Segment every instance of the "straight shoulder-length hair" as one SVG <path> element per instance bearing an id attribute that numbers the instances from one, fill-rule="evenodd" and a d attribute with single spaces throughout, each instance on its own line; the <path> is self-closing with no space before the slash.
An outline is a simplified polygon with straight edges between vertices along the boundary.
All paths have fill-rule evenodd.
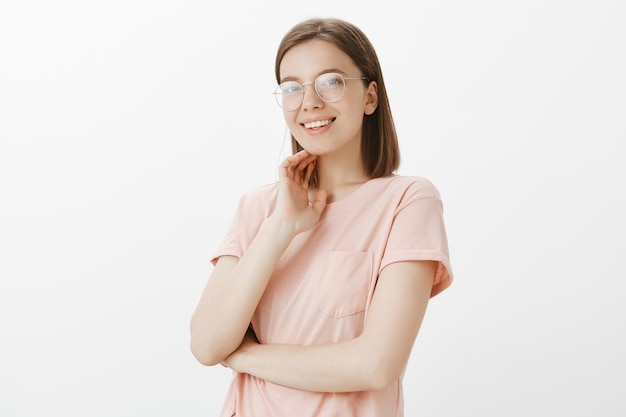
<path id="1" fill-rule="evenodd" d="M 290 48 L 302 42 L 313 39 L 317 39 L 331 42 L 349 56 L 362 73 L 370 81 L 376 81 L 378 88 L 378 106 L 371 115 L 364 115 L 361 144 L 361 155 L 366 174 L 371 178 L 375 178 L 387 176 L 393 173 L 398 169 L 400 162 L 400 154 L 397 136 L 380 65 L 376 52 L 372 44 L 363 31 L 352 23 L 336 18 L 311 18 L 298 23 L 285 34 L 278 48 L 275 63 L 275 74 L 277 83 L 280 83 L 280 65 L 284 56 Z M 291 134 L 292 152 L 295 154 L 303 149 Z M 317 186 L 317 176 L 315 171 L 311 178 L 311 186 Z"/>

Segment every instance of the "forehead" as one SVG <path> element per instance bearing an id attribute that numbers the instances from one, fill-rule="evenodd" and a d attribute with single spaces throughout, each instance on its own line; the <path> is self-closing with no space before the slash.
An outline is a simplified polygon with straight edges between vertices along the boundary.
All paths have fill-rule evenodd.
<path id="1" fill-rule="evenodd" d="M 351 75 L 355 75 L 358 71 L 358 69 L 349 56 L 333 43 L 327 41 L 316 39 L 312 39 L 300 43 L 290 48 L 285 54 L 280 64 L 280 75 L 281 79 L 309 80 L 323 72 L 330 70 L 340 70 L 346 74 Z"/>

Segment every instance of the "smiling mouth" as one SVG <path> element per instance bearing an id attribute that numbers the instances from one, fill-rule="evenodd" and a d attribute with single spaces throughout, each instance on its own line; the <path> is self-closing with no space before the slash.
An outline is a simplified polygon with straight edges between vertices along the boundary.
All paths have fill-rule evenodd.
<path id="1" fill-rule="evenodd" d="M 310 129 L 315 129 L 320 128 L 329 124 L 333 122 L 336 119 L 329 119 L 325 120 L 320 120 L 312 122 L 305 123 L 303 124 L 305 128 Z"/>

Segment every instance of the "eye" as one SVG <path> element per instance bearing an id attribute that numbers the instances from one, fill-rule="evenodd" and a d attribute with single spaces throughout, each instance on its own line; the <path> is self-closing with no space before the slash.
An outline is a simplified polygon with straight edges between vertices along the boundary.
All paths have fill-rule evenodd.
<path id="1" fill-rule="evenodd" d="M 280 85 L 280 90 L 283 95 L 290 95 L 299 94 L 302 90 L 302 89 L 301 85 L 296 82 L 285 82 Z"/>
<path id="2" fill-rule="evenodd" d="M 336 73 L 329 73 L 319 76 L 316 83 L 319 88 L 324 89 L 342 87 L 344 83 L 344 81 L 341 75 Z"/>

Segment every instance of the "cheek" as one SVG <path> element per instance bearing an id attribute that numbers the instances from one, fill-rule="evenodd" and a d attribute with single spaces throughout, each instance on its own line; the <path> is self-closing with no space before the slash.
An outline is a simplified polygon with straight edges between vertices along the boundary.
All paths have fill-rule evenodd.
<path id="1" fill-rule="evenodd" d="M 291 127 L 296 125 L 296 121 L 295 112 L 289 112 L 283 111 L 283 118 L 287 124 L 287 125 Z"/>
<path id="2" fill-rule="evenodd" d="M 291 116 L 290 114 L 286 114 L 283 116 L 290 134 L 294 136 L 298 142 L 300 139 L 300 126 L 297 122 L 296 124 L 295 116 Z"/>
<path id="3" fill-rule="evenodd" d="M 360 128 L 363 122 L 364 116 L 365 116 L 363 107 L 355 106 L 346 114 L 346 123 L 353 128 L 358 129 Z"/>

